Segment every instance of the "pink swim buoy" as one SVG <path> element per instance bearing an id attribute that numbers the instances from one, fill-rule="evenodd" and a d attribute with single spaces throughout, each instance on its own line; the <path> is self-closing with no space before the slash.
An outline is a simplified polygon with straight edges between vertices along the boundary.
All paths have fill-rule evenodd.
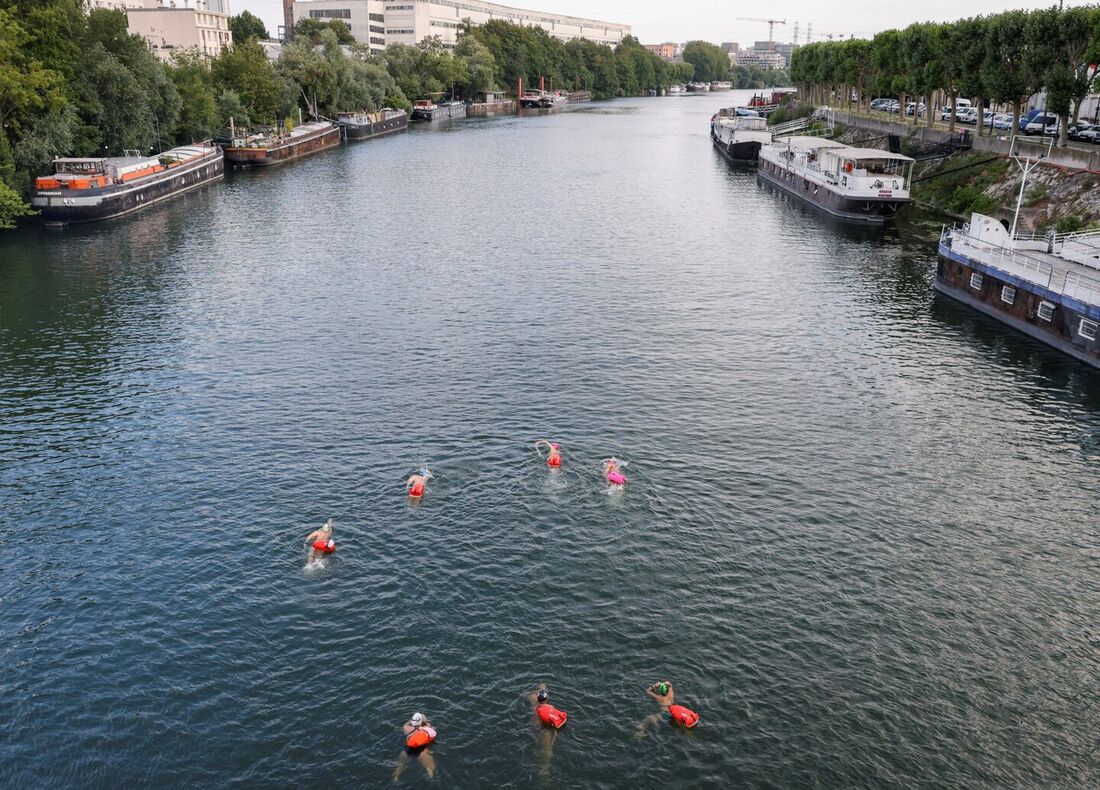
<path id="1" fill-rule="evenodd" d="M 626 483 L 626 477 L 618 472 L 610 472 L 606 474 L 606 478 L 609 483 L 616 485 L 622 485 Z"/>

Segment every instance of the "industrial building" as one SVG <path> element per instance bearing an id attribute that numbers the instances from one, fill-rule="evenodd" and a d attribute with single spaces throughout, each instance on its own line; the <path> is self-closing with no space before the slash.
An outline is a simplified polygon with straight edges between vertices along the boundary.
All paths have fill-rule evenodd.
<path id="1" fill-rule="evenodd" d="M 348 24 L 354 37 L 374 50 L 380 51 L 392 43 L 415 44 L 431 36 L 438 36 L 445 47 L 452 48 L 457 42 L 459 30 L 465 21 L 478 25 L 496 19 L 526 26 L 541 27 L 554 36 L 564 41 L 580 38 L 614 46 L 632 31 L 629 25 L 468 0 L 284 0 L 284 14 L 287 26 L 291 26 L 300 19 L 311 18 L 322 20 L 341 19 Z"/>

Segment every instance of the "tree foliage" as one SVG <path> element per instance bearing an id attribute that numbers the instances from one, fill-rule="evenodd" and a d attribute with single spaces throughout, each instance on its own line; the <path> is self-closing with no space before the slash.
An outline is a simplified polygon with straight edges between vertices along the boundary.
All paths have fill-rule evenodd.
<path id="1" fill-rule="evenodd" d="M 692 64 L 694 71 L 693 80 L 701 82 L 724 81 L 729 79 L 730 71 L 730 64 L 729 55 L 720 48 L 707 42 L 696 40 L 687 43 L 682 54 L 684 62 Z"/>
<path id="2" fill-rule="evenodd" d="M 1069 123 L 1096 85 L 1097 74 L 1091 66 L 1100 60 L 1100 5 L 1063 8 L 1052 7 L 1033 11 L 1009 11 L 988 16 L 972 17 L 945 24 L 916 23 L 903 30 L 886 30 L 869 40 L 819 42 L 800 47 L 792 57 L 790 76 L 804 94 L 819 103 L 831 102 L 855 89 L 860 103 L 868 103 L 873 95 L 903 99 L 923 97 L 930 108 L 938 91 L 948 103 L 960 95 L 970 98 L 979 109 L 990 102 L 1012 107 L 1016 121 L 1027 98 L 1045 89 L 1047 110 L 1061 116 L 1061 144 L 1065 144 Z"/>
<path id="3" fill-rule="evenodd" d="M 265 40 L 270 39 L 269 32 L 261 19 L 247 10 L 243 10 L 240 14 L 230 17 L 229 26 L 234 42 L 243 42 L 249 39 L 256 39 Z"/>

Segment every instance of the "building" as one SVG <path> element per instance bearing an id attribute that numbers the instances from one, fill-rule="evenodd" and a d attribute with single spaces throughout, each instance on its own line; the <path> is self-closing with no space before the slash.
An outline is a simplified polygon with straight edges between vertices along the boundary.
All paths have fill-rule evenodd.
<path id="1" fill-rule="evenodd" d="M 745 67 L 752 66 L 765 69 L 783 69 L 787 66 L 783 55 L 778 52 L 765 50 L 759 50 L 753 49 L 740 50 L 736 56 L 736 65 Z"/>
<path id="2" fill-rule="evenodd" d="M 632 31 L 629 25 L 523 9 L 474 0 L 284 0 L 284 8 L 292 2 L 292 16 L 286 21 L 291 25 L 303 18 L 328 20 L 341 19 L 348 23 L 352 34 L 359 42 L 369 44 L 372 50 L 380 50 L 393 43 L 415 44 L 431 36 L 438 36 L 446 48 L 452 48 L 457 42 L 459 30 L 465 21 L 478 25 L 493 20 L 501 20 L 527 26 L 541 27 L 563 41 L 585 38 L 598 43 L 616 45 Z"/>
<path id="3" fill-rule="evenodd" d="M 228 24 L 228 0 L 193 0 L 170 0 L 144 0 L 139 7 L 126 6 L 128 33 L 140 35 L 145 39 L 154 55 L 167 62 L 175 52 L 195 51 L 207 58 L 215 58 L 232 43 L 232 36 Z"/>
<path id="4" fill-rule="evenodd" d="M 721 47 L 722 51 L 732 56 L 737 54 L 741 48 L 738 42 L 722 42 Z"/>
<path id="5" fill-rule="evenodd" d="M 644 45 L 646 49 L 666 61 L 672 61 L 683 54 L 680 45 L 674 42 L 664 42 L 666 43 L 656 44 Z"/>
<path id="6" fill-rule="evenodd" d="M 758 52 L 772 51 L 780 53 L 784 57 L 785 63 L 785 67 L 789 66 L 793 51 L 797 48 L 795 44 L 789 43 L 758 41 L 754 43 L 753 49 Z"/>

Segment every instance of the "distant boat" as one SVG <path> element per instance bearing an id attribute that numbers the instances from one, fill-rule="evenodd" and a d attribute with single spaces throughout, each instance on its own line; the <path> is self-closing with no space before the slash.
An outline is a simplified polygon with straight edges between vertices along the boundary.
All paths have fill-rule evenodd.
<path id="1" fill-rule="evenodd" d="M 340 127 L 329 121 L 317 121 L 299 125 L 289 131 L 274 130 L 241 134 L 235 128 L 227 145 L 223 146 L 226 161 L 235 167 L 270 166 L 280 164 L 339 145 L 341 138 Z"/>
<path id="2" fill-rule="evenodd" d="M 340 112 L 337 117 L 337 122 L 343 131 L 344 138 L 349 141 L 364 140 L 406 130 L 408 122 L 408 116 L 404 111 L 390 108 L 385 108 L 377 112 Z"/>
<path id="3" fill-rule="evenodd" d="M 145 157 L 133 156 L 97 158 L 55 158 L 53 175 L 36 178 L 31 205 L 40 212 L 48 225 L 62 225 L 95 221 L 121 216 L 210 183 L 224 177 L 224 159 L 221 149 L 208 142 L 170 149 L 156 156 Z"/>

